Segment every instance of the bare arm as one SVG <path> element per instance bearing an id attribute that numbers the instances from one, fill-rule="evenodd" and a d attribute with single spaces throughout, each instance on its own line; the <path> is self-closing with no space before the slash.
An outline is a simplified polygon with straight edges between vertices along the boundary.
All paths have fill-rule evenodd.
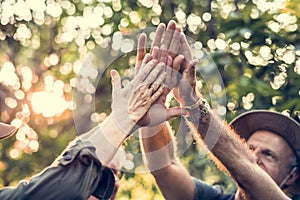
<path id="1" fill-rule="evenodd" d="M 205 144 L 212 144 L 212 146 L 207 145 L 212 154 L 212 159 L 218 164 L 222 163 L 221 167 L 225 167 L 232 177 L 237 183 L 240 189 L 238 194 L 244 196 L 244 199 L 287 199 L 286 195 L 282 191 L 268 174 L 263 169 L 258 166 L 251 153 L 235 132 L 215 114 L 211 111 L 204 119 L 199 122 L 198 131 L 199 136 L 206 139 Z M 238 195 L 235 196 L 238 200 Z"/>
<path id="2" fill-rule="evenodd" d="M 174 137 L 170 127 L 167 122 L 162 124 L 155 127 L 147 128 L 142 128 L 140 131 L 141 135 L 141 145 L 144 152 L 144 161 L 154 177 L 162 193 L 166 199 L 175 200 L 183 200 L 181 199 L 192 200 L 194 197 L 194 185 L 190 176 L 185 167 L 181 165 L 176 155 L 176 141 Z"/>
<path id="3" fill-rule="evenodd" d="M 241 191 L 245 191 L 246 198 L 255 199 L 288 199 L 285 195 L 268 174 L 258 166 L 252 155 L 248 150 L 244 143 L 232 129 L 211 110 L 202 120 L 199 116 L 200 109 L 204 108 L 201 102 L 199 106 L 190 111 L 191 116 L 195 115 L 197 119 L 193 118 L 187 123 L 190 127 L 200 139 L 204 140 L 204 142 L 213 155 L 213 158 L 217 164 L 222 163 L 237 183 Z M 195 64 L 191 62 L 190 63 L 186 63 L 182 79 L 186 81 L 180 81 L 178 88 L 174 90 L 177 99 L 182 106 L 188 106 L 195 105 L 197 101 L 201 98 L 201 94 L 198 93 L 196 89 L 196 83 Z M 183 37 L 181 46 L 184 51 L 184 57 L 190 57 L 189 47 L 185 37 Z M 237 195 L 235 199 L 239 199 Z"/>
<path id="4" fill-rule="evenodd" d="M 216 115 L 211 110 L 205 118 L 188 123 L 190 127 L 201 140 L 202 138 L 211 151 L 215 161 L 220 161 L 226 168 L 239 185 L 240 191 L 246 191 L 247 197 L 253 199 L 284 199 L 288 198 L 284 194 L 268 174 L 257 165 L 253 157 L 244 144 L 231 128 L 227 125 Z M 145 154 L 144 157 L 145 163 L 151 171 L 155 178 L 159 187 L 166 199 L 194 199 L 194 186 L 189 174 L 176 158 L 174 146 L 175 142 L 171 131 L 167 123 L 151 128 L 145 128 L 141 129 L 141 143 Z M 195 66 L 198 62 L 193 60 L 190 48 L 184 35 L 182 33 L 180 52 L 173 51 L 169 54 L 173 55 L 177 53 L 181 53 L 185 59 L 182 65 L 182 76 L 178 85 L 173 91 L 176 98 L 182 106 L 190 106 L 195 104 L 202 95 L 196 89 L 196 79 Z M 166 34 L 169 39 L 165 40 L 158 36 L 154 42 L 156 46 L 166 45 L 173 49 L 179 49 L 174 45 L 176 38 L 169 34 Z M 241 198 L 241 192 L 237 192 L 236 199 Z M 142 59 L 138 52 L 137 59 Z M 175 57 L 173 65 L 177 62 Z M 158 32 L 164 30 L 159 28 Z M 203 107 L 200 103 L 199 108 Z"/>
<path id="5" fill-rule="evenodd" d="M 165 78 L 166 74 L 164 71 L 165 64 L 161 63 L 157 64 L 157 61 L 150 60 L 143 68 L 140 73 L 137 74 L 133 80 L 129 82 L 126 86 L 122 88 L 121 79 L 117 71 L 113 70 L 111 71 L 113 91 L 112 92 L 112 113 L 106 118 L 102 124 L 92 130 L 87 134 L 81 135 L 81 139 L 90 141 L 96 148 L 96 153 L 103 164 L 106 165 L 110 162 L 119 147 L 126 138 L 138 127 L 137 123 L 143 119 L 143 117 L 150 107 L 157 99 L 161 94 L 163 90 L 162 84 Z M 155 89 L 151 88 L 155 86 Z"/>
<path id="6" fill-rule="evenodd" d="M 153 127 L 145 127 L 140 129 L 140 142 L 142 147 L 144 162 L 155 178 L 158 186 L 166 199 L 174 200 L 178 199 L 179 200 L 183 199 L 192 200 L 194 196 L 194 186 L 191 178 L 189 174 L 186 170 L 180 163 L 176 155 L 176 142 L 169 124 L 166 122 Z M 183 56 L 177 56 L 177 52 L 179 47 L 180 29 L 176 25 L 174 21 L 171 21 L 168 25 L 166 29 L 164 24 L 160 24 L 157 29 L 156 34 L 151 51 L 151 56 L 161 62 L 169 63 L 170 57 L 174 68 L 167 67 L 167 74 L 166 83 L 167 87 L 164 91 L 163 94 L 156 103 L 163 108 L 166 96 L 172 88 L 176 85 L 177 79 L 177 71 L 179 70 L 180 64 L 183 60 Z M 139 39 L 136 71 L 140 70 L 141 61 L 145 55 L 145 36 L 141 36 Z M 180 110 L 172 108 L 168 110 L 167 116 L 172 115 Z M 157 54 L 157 48 L 160 48 L 159 51 Z"/>

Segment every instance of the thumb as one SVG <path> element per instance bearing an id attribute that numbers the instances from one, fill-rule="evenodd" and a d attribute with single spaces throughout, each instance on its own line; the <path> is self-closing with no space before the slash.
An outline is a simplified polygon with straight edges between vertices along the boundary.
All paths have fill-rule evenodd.
<path id="1" fill-rule="evenodd" d="M 185 109 L 178 107 L 174 107 L 170 108 L 166 110 L 167 114 L 167 120 L 169 120 L 174 117 L 178 117 L 184 115 L 188 114 L 187 113 L 186 109 Z"/>
<path id="2" fill-rule="evenodd" d="M 198 65 L 199 61 L 196 59 L 194 59 L 188 63 L 188 70 L 193 71 L 195 70 L 197 65 Z"/>
<path id="3" fill-rule="evenodd" d="M 121 79 L 119 73 L 115 70 L 114 69 L 110 71 L 110 73 L 112 80 L 111 80 L 113 92 L 115 90 L 120 90 L 121 88 Z"/>
<path id="4" fill-rule="evenodd" d="M 180 69 L 180 67 L 182 63 L 184 60 L 184 56 L 183 55 L 179 55 L 175 57 L 173 61 L 173 66 L 174 70 L 179 71 Z"/>
<path id="5" fill-rule="evenodd" d="M 198 65 L 199 61 L 197 59 L 193 59 L 193 60 L 189 62 L 187 67 L 188 68 L 184 69 L 183 74 L 183 78 L 184 76 L 187 80 L 194 79 L 196 75 L 196 66 Z"/>

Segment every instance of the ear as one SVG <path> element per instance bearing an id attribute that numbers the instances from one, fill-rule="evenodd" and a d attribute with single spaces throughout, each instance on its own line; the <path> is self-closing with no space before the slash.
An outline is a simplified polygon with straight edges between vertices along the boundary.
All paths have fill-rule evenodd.
<path id="1" fill-rule="evenodd" d="M 297 167 L 297 169 L 293 171 L 293 174 L 292 172 L 285 184 L 288 188 L 289 187 L 295 183 L 296 183 L 297 179 L 298 181 L 299 174 L 299 170 Z"/>

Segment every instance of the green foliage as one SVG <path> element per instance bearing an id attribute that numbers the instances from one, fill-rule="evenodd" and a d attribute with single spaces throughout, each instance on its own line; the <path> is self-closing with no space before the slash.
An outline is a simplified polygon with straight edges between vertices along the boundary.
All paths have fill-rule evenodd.
<path id="1" fill-rule="evenodd" d="M 223 106 L 227 112 L 221 115 L 228 121 L 240 113 L 250 109 L 270 109 L 289 114 L 299 122 L 300 112 L 299 92 L 300 90 L 299 1 L 288 1 L 286 5 L 280 5 L 276 2 L 238 1 L 228 0 L 222 1 L 208 0 L 193 1 L 189 0 L 163 1 L 135 1 L 57 0 L 33 1 L 37 4 L 30 4 L 31 1 L 14 1 L 2 0 L 0 6 L 0 101 L 1 121 L 17 123 L 21 129 L 18 136 L 1 142 L 0 165 L 1 186 L 14 185 L 21 179 L 29 177 L 51 163 L 71 139 L 77 134 L 87 130 L 103 119 L 110 112 L 111 92 L 109 69 L 116 68 L 127 79 L 133 78 L 135 51 L 118 55 L 120 49 L 113 49 L 113 36 L 120 32 L 157 26 L 161 22 L 167 23 L 171 19 L 175 19 L 189 37 L 201 43 L 212 58 L 221 76 L 225 89 L 227 101 Z M 192 175 L 203 179 L 212 184 L 221 184 L 227 192 L 235 191 L 234 183 L 198 150 L 195 145 L 191 145 L 180 158 Z M 155 186 L 153 178 L 148 174 L 126 173 L 121 182 L 121 189 L 117 199 L 156 199 L 163 199 Z M 46 91 L 63 99 L 69 105 L 49 116 L 45 113 L 36 112 L 32 103 L 33 94 L 39 91 Z M 126 151 L 140 153 L 139 145 L 136 136 L 126 140 Z M 97 54 L 97 62 L 85 64 L 88 54 L 100 46 L 106 50 Z M 96 70 L 88 68 L 92 72 L 84 78 L 78 69 L 82 65 L 86 67 L 95 65 Z M 200 66 L 197 72 L 203 83 L 203 92 L 208 95 L 210 86 L 206 84 Z M 84 89 L 75 87 L 75 77 L 79 81 L 86 81 L 88 86 Z M 175 131 L 179 128 L 180 119 L 173 119 L 171 123 Z M 70 105 L 78 88 L 77 105 L 74 109 Z M 52 102 L 47 102 L 46 108 L 56 109 L 59 105 Z M 137 169 L 142 166 L 141 160 L 132 161 Z M 114 54 L 119 56 L 116 62 L 108 63 Z M 95 76 L 102 74 L 101 78 L 95 78 Z M 64 87 L 56 87 L 62 83 Z M 95 109 L 88 110 L 91 106 Z"/>

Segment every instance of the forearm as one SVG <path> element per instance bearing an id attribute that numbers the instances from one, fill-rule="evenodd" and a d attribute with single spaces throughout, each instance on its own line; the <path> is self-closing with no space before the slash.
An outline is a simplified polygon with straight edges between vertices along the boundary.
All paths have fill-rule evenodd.
<path id="1" fill-rule="evenodd" d="M 167 122 L 153 127 L 149 127 L 141 128 L 140 133 L 140 137 L 142 148 L 144 161 L 146 165 L 151 172 L 154 172 L 165 167 L 169 165 L 176 160 L 175 149 L 175 140 L 172 133 L 168 123 Z"/>
<path id="2" fill-rule="evenodd" d="M 245 167 L 249 167 L 256 164 L 254 158 L 248 150 L 244 143 L 241 139 L 226 123 L 215 114 L 211 110 L 203 119 L 199 121 L 197 133 L 204 142 L 207 147 L 216 158 L 221 162 L 232 175 L 238 179 L 243 177 L 245 172 L 244 171 Z M 249 178 L 246 174 L 245 177 Z"/>
<path id="3" fill-rule="evenodd" d="M 117 150 L 129 134 L 120 129 L 119 128 L 113 118 L 111 114 L 110 116 L 109 116 L 105 119 L 103 123 L 99 124 L 98 126 L 86 133 L 80 136 L 81 139 L 89 141 L 96 147 L 96 153 L 98 157 L 103 165 L 108 165 L 108 164 L 111 160 L 115 154 Z"/>
<path id="4" fill-rule="evenodd" d="M 0 190 L 0 200 L 11 199 L 82 199 L 86 199 L 91 195 L 104 197 L 108 199 L 113 189 L 114 181 L 114 177 L 110 169 L 103 167 L 97 158 L 94 147 L 89 141 L 82 141 L 77 139 L 72 141 L 56 160 L 48 167 L 38 174 L 34 176 L 28 181 L 21 181 L 16 187 L 4 188 Z"/>
<path id="5" fill-rule="evenodd" d="M 243 190 L 254 199 L 283 199 L 287 197 L 284 194 L 268 174 L 257 165 L 251 153 L 234 130 L 215 114 L 211 111 L 197 124 L 197 133 L 207 146 L 211 152 L 220 162 L 215 163 L 222 163 Z"/>
<path id="6" fill-rule="evenodd" d="M 192 200 L 194 196 L 194 186 L 191 178 L 189 174 L 183 166 L 181 165 L 176 156 L 176 142 L 171 129 L 167 122 L 159 126 L 148 128 L 142 128 L 140 132 L 141 142 L 143 153 L 144 161 L 146 165 L 154 176 L 159 187 L 161 191 L 166 199 L 177 200 L 175 199 L 182 200 L 180 199 Z"/>

